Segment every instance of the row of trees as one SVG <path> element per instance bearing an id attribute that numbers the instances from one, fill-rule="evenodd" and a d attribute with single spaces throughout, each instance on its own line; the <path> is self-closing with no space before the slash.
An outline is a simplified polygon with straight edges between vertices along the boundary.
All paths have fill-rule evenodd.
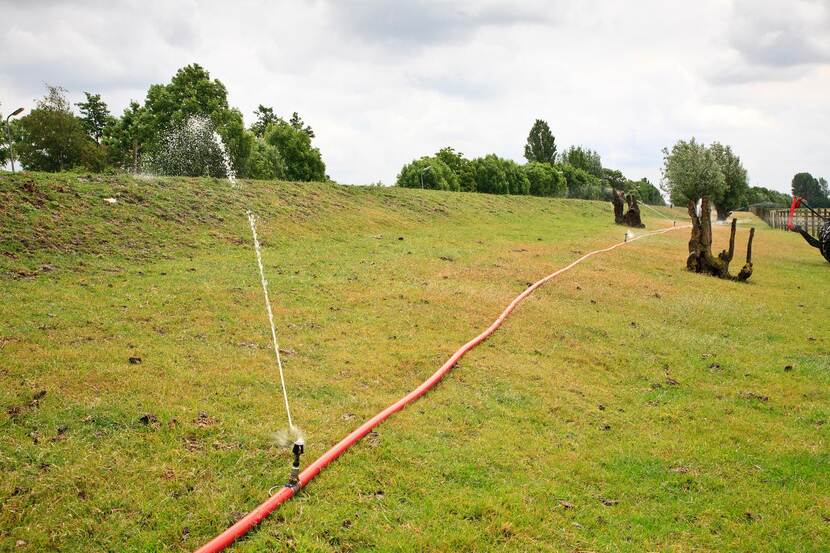
<path id="1" fill-rule="evenodd" d="M 275 114 L 273 108 L 261 105 L 254 113 L 256 120 L 249 128 L 245 127 L 241 112 L 229 105 L 225 85 L 196 63 L 180 69 L 168 84 L 158 84 L 150 86 L 143 104 L 132 101 L 120 117 L 113 117 L 99 94 L 85 93 L 85 101 L 75 104 L 79 113 L 74 113 L 67 99 L 67 91 L 61 87 L 47 86 L 47 93 L 27 115 L 14 121 L 11 128 L 15 153 L 25 169 L 45 171 L 60 171 L 78 168 L 94 171 L 125 171 L 194 176 L 225 176 L 224 149 L 235 172 L 241 177 L 311 181 L 327 180 L 321 153 L 312 143 L 314 132 L 296 112 L 287 120 Z M 9 156 L 4 148 L 0 156 Z M 214 139 L 221 138 L 222 146 Z"/>
<path id="2" fill-rule="evenodd" d="M 445 147 L 431 156 L 425 156 L 404 165 L 397 178 L 397 185 L 403 187 L 504 194 L 514 194 L 592 199 L 607 199 L 613 187 L 635 195 L 642 201 L 655 205 L 664 205 L 664 201 L 658 189 L 645 178 L 635 181 L 627 179 L 620 171 L 603 167 L 599 153 L 581 146 L 571 146 L 559 154 L 555 139 L 547 122 L 537 119 L 529 132 L 524 151 L 526 163 L 521 165 L 512 160 L 489 154 L 479 158 L 469 159 L 451 147 Z"/>

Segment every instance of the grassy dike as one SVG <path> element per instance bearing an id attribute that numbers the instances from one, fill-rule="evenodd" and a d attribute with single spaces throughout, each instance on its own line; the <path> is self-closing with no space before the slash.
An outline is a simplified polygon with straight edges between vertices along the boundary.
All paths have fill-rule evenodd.
<path id="1" fill-rule="evenodd" d="M 360 423 L 419 383 L 530 283 L 592 249 L 622 240 L 609 203 L 318 184 L 242 181 L 238 192 L 216 179 L 165 179 L 29 173 L 0 180 L 0 551 L 186 551 L 196 547 L 261 502 L 288 474 L 289 453 L 274 446 L 271 434 L 286 425 L 244 208 L 256 211 L 295 419 L 307 433 L 307 463 Z M 754 276 L 744 285 L 685 272 L 687 230 L 647 238 L 590 260 L 545 286 L 523 303 L 495 336 L 471 352 L 437 388 L 378 428 L 233 549 L 237 551 L 661 550 L 826 551 L 830 548 L 830 266 L 797 235 L 771 230 L 755 219 Z M 740 225 L 736 260 L 743 255 L 748 224 Z M 644 209 L 647 231 L 667 225 Z M 716 227 L 718 248 L 726 245 L 728 227 Z"/>

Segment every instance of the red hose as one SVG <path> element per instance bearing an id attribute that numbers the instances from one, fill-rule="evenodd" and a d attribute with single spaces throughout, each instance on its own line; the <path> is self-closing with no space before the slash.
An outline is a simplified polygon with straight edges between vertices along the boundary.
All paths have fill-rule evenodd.
<path id="1" fill-rule="evenodd" d="M 299 486 L 295 488 L 284 487 L 255 509 L 208 543 L 198 549 L 196 553 L 215 553 L 223 550 L 254 527 L 280 505 L 295 495 L 296 491 L 305 486 L 328 465 L 387 418 L 421 396 L 445 376 L 456 363 L 469 351 L 495 332 L 518 304 L 539 287 L 555 277 L 594 255 L 610 251 L 616 248 L 644 237 L 689 227 L 689 225 L 668 228 L 640 235 L 625 242 L 621 242 L 606 248 L 590 252 L 565 267 L 554 272 L 531 285 L 514 299 L 488 328 L 457 350 L 441 367 L 419 386 L 408 394 L 374 416 L 344 438 L 306 468 L 299 474 Z"/>

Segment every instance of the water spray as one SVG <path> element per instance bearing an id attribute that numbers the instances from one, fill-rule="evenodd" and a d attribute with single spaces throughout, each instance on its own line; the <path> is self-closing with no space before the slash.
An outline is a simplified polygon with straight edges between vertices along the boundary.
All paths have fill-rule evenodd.
<path id="1" fill-rule="evenodd" d="M 646 203 L 643 203 L 642 205 L 663 217 L 668 218 L 666 214 L 660 211 L 654 207 Z M 673 225 L 671 226 L 676 227 L 677 223 L 677 221 L 674 212 L 670 214 L 672 221 Z"/>
<path id="2" fill-rule="evenodd" d="M 300 461 L 300 456 L 304 451 L 304 437 L 301 430 L 293 424 L 285 381 L 284 372 L 269 295 L 268 288 L 268 283 L 265 277 L 261 254 L 261 250 L 256 227 L 256 216 L 248 209 L 247 216 L 249 221 L 263 292 L 266 309 L 271 331 L 272 343 L 279 372 L 281 392 L 283 396 L 288 422 L 288 428 L 278 431 L 275 435 L 275 441 L 282 447 L 287 447 L 293 443 L 292 451 L 294 458 L 287 486 L 295 487 L 298 483 L 297 477 L 299 473 Z"/>
<path id="3" fill-rule="evenodd" d="M 274 438 L 278 446 L 292 449 L 293 457 L 287 487 L 299 489 L 300 456 L 304 453 L 305 438 L 301 429 L 294 425 L 290 408 L 284 373 L 284 368 L 282 363 L 274 318 L 269 295 L 268 282 L 265 276 L 260 244 L 256 224 L 256 216 L 250 209 L 246 209 L 246 214 L 248 219 L 260 277 L 264 301 L 271 332 L 271 340 L 277 366 L 279 371 L 280 387 L 283 398 L 289 427 L 281 429 L 275 433 Z M 237 189 L 236 175 L 223 141 L 220 135 L 214 131 L 211 136 L 220 151 L 227 178 L 232 188 Z"/>

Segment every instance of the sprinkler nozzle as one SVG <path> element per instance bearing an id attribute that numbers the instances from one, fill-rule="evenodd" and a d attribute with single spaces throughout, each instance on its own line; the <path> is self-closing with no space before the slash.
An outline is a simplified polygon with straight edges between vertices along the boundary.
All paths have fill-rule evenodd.
<path id="1" fill-rule="evenodd" d="M 299 440 L 293 444 L 292 452 L 294 455 L 294 465 L 299 466 L 300 459 L 300 455 L 304 454 L 304 442 L 301 440 Z"/>
<path id="2" fill-rule="evenodd" d="M 286 487 L 290 487 L 295 488 L 299 487 L 300 457 L 304 452 L 304 440 L 301 438 L 294 442 L 292 449 L 294 459 L 290 469 L 290 475 Z"/>

